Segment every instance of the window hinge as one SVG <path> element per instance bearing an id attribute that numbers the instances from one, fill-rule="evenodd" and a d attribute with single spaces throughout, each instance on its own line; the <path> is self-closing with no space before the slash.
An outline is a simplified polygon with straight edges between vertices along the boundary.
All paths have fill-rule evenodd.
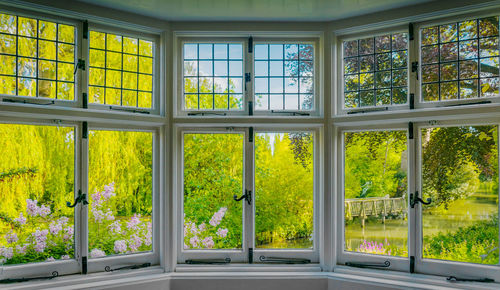
<path id="1" fill-rule="evenodd" d="M 253 53 L 253 37 L 249 37 L 248 42 L 248 53 Z"/>
<path id="2" fill-rule="evenodd" d="M 88 271 L 87 258 L 88 257 L 84 256 L 82 258 L 82 274 L 85 274 L 83 275 L 87 274 Z"/>
<path id="3" fill-rule="evenodd" d="M 417 72 L 418 70 L 419 65 L 418 61 L 414 61 L 413 63 L 412 61 L 411 71 L 413 72 Z"/>
<path id="4" fill-rule="evenodd" d="M 145 263 L 143 264 L 139 264 L 128 266 L 121 267 L 113 269 L 112 270 L 110 266 L 106 266 L 105 269 L 106 272 L 110 272 L 122 270 L 135 269 L 137 269 L 149 267 L 151 266 L 151 263 Z"/>
<path id="5" fill-rule="evenodd" d="M 249 127 L 249 141 L 251 144 L 254 140 L 254 129 L 253 127 Z"/>
<path id="6" fill-rule="evenodd" d="M 50 280 L 59 276 L 59 274 L 57 271 L 53 271 L 50 276 L 35 277 L 31 277 L 25 278 L 26 277 L 21 278 L 17 278 L 7 279 L 0 280 L 0 284 L 6 284 L 22 282 L 30 281 L 35 280 Z"/>
<path id="7" fill-rule="evenodd" d="M 495 281 L 494 279 L 486 278 L 473 279 L 463 278 L 458 278 L 455 276 L 449 276 L 448 278 L 447 276 L 447 281 L 454 282 L 474 282 L 491 283 L 495 283 Z"/>
<path id="8" fill-rule="evenodd" d="M 252 116 L 253 114 L 253 103 L 254 102 L 250 101 L 248 103 L 248 108 L 249 116 Z"/>
<path id="9" fill-rule="evenodd" d="M 82 127 L 82 137 L 83 139 L 87 139 L 88 137 L 88 122 L 83 122 Z"/>
<path id="10" fill-rule="evenodd" d="M 245 73 L 245 82 L 250 82 L 251 80 L 251 73 Z"/>
<path id="11" fill-rule="evenodd" d="M 260 256 L 259 259 L 259 261 L 263 263 L 282 264 L 306 264 L 311 263 L 311 260 L 307 259 L 299 258 L 286 258 L 270 257 Z"/>
<path id="12" fill-rule="evenodd" d="M 414 273 L 415 271 L 415 258 L 414 256 L 410 256 L 410 273 Z"/>
<path id="13" fill-rule="evenodd" d="M 414 27 L 413 23 L 409 23 L 409 39 L 410 41 L 414 40 Z"/>
<path id="14" fill-rule="evenodd" d="M 55 101 L 50 101 L 47 103 L 39 103 L 35 101 L 24 100 L 20 100 L 4 98 L 3 100 L 2 98 L 2 102 L 11 103 L 20 103 L 24 104 L 39 105 L 44 106 L 51 105 L 55 104 Z"/>
<path id="15" fill-rule="evenodd" d="M 414 93 L 410 93 L 409 106 L 409 107 L 412 111 L 414 108 L 415 101 L 414 96 L 415 96 Z"/>
<path id="16" fill-rule="evenodd" d="M 364 263 L 346 262 L 345 265 L 348 266 L 349 266 L 361 268 L 389 268 L 391 264 L 390 261 L 386 260 L 385 262 L 381 263 Z"/>
<path id="17" fill-rule="evenodd" d="M 89 35 L 88 21 L 86 19 L 83 23 L 83 31 L 82 35 L 83 39 L 88 39 Z"/>
<path id="18" fill-rule="evenodd" d="M 414 129 L 413 122 L 409 122 L 408 125 L 408 135 L 410 140 L 414 139 Z"/>
<path id="19" fill-rule="evenodd" d="M 249 264 L 253 264 L 253 257 L 254 253 L 253 248 L 249 248 L 248 251 L 248 262 Z"/>
<path id="20" fill-rule="evenodd" d="M 187 264 L 228 264 L 232 261 L 231 260 L 230 258 L 227 258 L 223 259 L 189 259 L 184 262 Z"/>
<path id="21" fill-rule="evenodd" d="M 87 93 L 82 93 L 82 104 L 83 102 L 82 106 L 84 109 L 88 109 L 88 97 Z"/>

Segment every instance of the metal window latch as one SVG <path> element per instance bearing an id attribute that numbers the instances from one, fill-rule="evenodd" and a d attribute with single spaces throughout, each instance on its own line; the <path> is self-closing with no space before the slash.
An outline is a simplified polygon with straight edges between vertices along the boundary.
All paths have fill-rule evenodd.
<path id="1" fill-rule="evenodd" d="M 416 62 L 412 62 L 411 67 L 411 71 L 413 72 L 417 72 L 418 70 L 418 61 L 414 61 Z"/>
<path id="2" fill-rule="evenodd" d="M 88 203 L 88 201 L 86 199 L 86 194 L 82 194 L 81 190 L 79 190 L 78 195 L 73 204 L 70 203 L 72 202 L 68 202 L 66 203 L 67 207 L 73 208 L 79 203 L 83 203 L 83 205 L 87 205 Z"/>
<path id="3" fill-rule="evenodd" d="M 260 256 L 259 259 L 259 261 L 264 263 L 283 264 L 306 264 L 311 263 L 311 260 L 307 259 L 297 258 L 284 258 L 270 257 Z"/>
<path id="4" fill-rule="evenodd" d="M 76 64 L 75 67 L 74 73 L 75 75 L 78 69 L 85 70 L 86 65 L 85 60 L 81 59 L 78 59 Z"/>
<path id="5" fill-rule="evenodd" d="M 419 202 L 425 205 L 427 205 L 431 204 L 432 200 L 431 198 L 427 198 L 426 201 L 425 201 L 418 197 L 418 191 L 416 191 L 415 194 L 411 193 L 410 196 L 410 204 L 411 208 L 414 208 L 415 206 L 415 204 L 419 203 Z"/>
<path id="6" fill-rule="evenodd" d="M 59 274 L 57 271 L 53 271 L 51 274 L 51 276 L 35 277 L 31 277 L 25 278 L 26 277 L 20 278 L 16 278 L 6 279 L 0 280 L 0 284 L 6 284 L 22 282 L 30 281 L 35 280 L 50 280 L 59 276 Z"/>
<path id="7" fill-rule="evenodd" d="M 106 272 L 110 272 L 122 270 L 137 269 L 149 267 L 151 266 L 151 263 L 145 263 L 143 264 L 139 264 L 128 266 L 121 267 L 113 269 L 112 270 L 110 266 L 106 266 L 105 269 Z"/>
<path id="8" fill-rule="evenodd" d="M 238 199 L 237 195 L 234 195 L 233 198 L 235 201 L 242 201 L 240 200 L 245 199 L 250 206 L 251 204 L 252 198 L 251 194 L 252 192 L 248 190 L 245 190 L 245 194 L 243 195 L 239 198 Z"/>
<path id="9" fill-rule="evenodd" d="M 491 283 L 495 283 L 495 281 L 494 279 L 486 278 L 472 279 L 462 278 L 458 278 L 454 276 L 450 276 L 446 278 L 447 281 L 454 282 L 474 282 Z"/>
<path id="10" fill-rule="evenodd" d="M 386 260 L 385 262 L 381 263 L 364 263 L 346 262 L 345 265 L 348 266 L 349 266 L 361 268 L 386 268 L 390 267 L 391 264 L 390 261 Z"/>
<path id="11" fill-rule="evenodd" d="M 230 258 L 227 258 L 223 259 L 189 259 L 184 262 L 187 264 L 227 264 L 231 262 L 231 260 Z"/>

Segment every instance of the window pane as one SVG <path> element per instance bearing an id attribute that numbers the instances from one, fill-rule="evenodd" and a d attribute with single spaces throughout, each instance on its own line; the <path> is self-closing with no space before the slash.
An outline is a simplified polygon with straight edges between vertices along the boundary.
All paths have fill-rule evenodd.
<path id="1" fill-rule="evenodd" d="M 20 17 L 14 15 L 0 14 L 0 32 L 5 34 L 0 34 L 0 73 L 5 76 L 0 76 L 1 81 L 8 79 L 8 84 L 0 90 L 2 94 L 27 97 L 39 97 L 64 100 L 75 100 L 75 81 L 73 76 L 75 59 L 75 52 L 74 35 L 77 29 L 71 25 L 65 25 L 54 22 L 38 20 L 34 18 Z M 46 80 L 63 81 L 68 82 L 59 92 L 59 87 L 53 82 L 46 82 Z M 49 83 L 50 90 L 45 89 Z M 12 80 L 5 75 L 13 76 Z M 66 67 L 72 67 L 68 71 Z M 45 88 L 41 89 L 42 83 Z M 56 35 L 59 30 L 59 36 Z"/>
<path id="2" fill-rule="evenodd" d="M 362 39 L 359 40 L 359 52 L 357 48 L 357 41 L 348 41 L 344 42 L 344 107 L 348 108 L 378 106 L 384 106 L 402 104 L 406 104 L 407 96 L 402 92 L 406 92 L 408 75 L 408 37 L 407 33 L 394 33 L 396 34 L 386 35 Z M 378 97 L 380 94 L 379 89 L 385 89 L 382 97 Z M 373 102 L 375 95 L 378 101 Z M 357 100 L 359 95 L 359 103 Z"/>
<path id="3" fill-rule="evenodd" d="M 241 196 L 243 191 L 243 150 L 244 138 L 243 134 L 217 134 L 184 134 L 184 214 L 184 249 L 234 249 L 242 247 L 242 207 L 244 200 L 237 202 L 232 199 L 234 195 Z"/>
<path id="4" fill-rule="evenodd" d="M 74 210 L 66 206 L 66 202 L 74 200 L 74 161 L 75 157 L 74 142 L 74 129 L 70 127 L 0 124 L 0 146 L 3 152 L 0 161 L 0 264 L 21 264 L 74 258 Z"/>
<path id="5" fill-rule="evenodd" d="M 423 258 L 498 265 L 499 261 L 498 227 L 498 126 L 461 126 L 457 127 L 426 128 L 421 129 L 422 139 L 422 185 L 423 199 L 432 198 L 432 204 L 422 206 Z"/>
<path id="6" fill-rule="evenodd" d="M 89 101 L 91 103 L 152 109 L 153 81 L 155 75 L 154 66 L 153 42 L 144 40 L 138 38 L 124 37 L 118 35 L 107 33 L 94 31 L 90 31 L 89 52 Z M 133 100 L 133 96 L 140 95 L 139 102 Z M 93 86 L 101 86 L 104 87 L 100 89 Z"/>
<path id="7" fill-rule="evenodd" d="M 256 247 L 261 248 L 313 248 L 313 199 L 314 193 L 313 134 L 306 132 L 288 133 L 258 133 L 255 137 L 255 223 Z"/>
<path id="8" fill-rule="evenodd" d="M 344 197 L 345 233 L 344 250 L 370 254 L 408 257 L 407 245 L 408 234 L 407 207 L 407 185 L 408 163 L 407 140 L 406 131 L 368 131 L 344 133 L 344 142 L 345 166 Z"/>
<path id="9" fill-rule="evenodd" d="M 497 78 L 489 79 L 491 77 L 497 77 L 500 67 L 498 59 L 499 52 L 498 29 L 498 17 L 482 18 L 421 29 L 421 53 L 422 71 L 422 98 L 423 102 L 477 98 L 485 96 L 495 96 L 499 93 L 495 85 L 498 81 Z M 479 91 L 477 86 L 478 82 L 486 84 Z M 493 86 L 488 85 L 493 79 Z"/>
<path id="10" fill-rule="evenodd" d="M 91 258 L 148 251 L 152 251 L 152 217 L 153 207 L 152 192 L 153 184 L 152 180 L 153 172 L 153 134 L 148 132 L 112 131 L 103 131 L 91 130 L 89 134 L 89 218 L 88 222 L 89 244 L 89 253 Z"/>
<path id="11" fill-rule="evenodd" d="M 269 92 L 277 95 L 270 97 L 270 107 L 263 103 L 262 95 L 256 96 L 255 110 L 260 111 L 279 110 L 302 111 L 312 110 L 314 108 L 313 103 L 314 87 L 313 83 L 314 69 L 314 46 L 311 44 L 255 44 L 256 61 L 254 63 L 255 76 L 254 83 L 255 92 L 260 93 L 267 93 L 269 88 Z M 353 70 L 357 69 L 357 64 L 351 63 L 349 69 Z M 308 99 L 307 103 L 300 103 L 299 99 Z M 284 103 L 282 94 L 286 94 Z M 301 87 L 304 82 L 305 86 Z"/>
<path id="12" fill-rule="evenodd" d="M 234 105 L 228 105 L 227 100 L 231 99 L 231 94 L 243 94 L 243 88 L 242 83 L 243 75 L 242 44 L 214 43 L 190 43 L 184 45 L 183 74 L 185 78 L 185 88 L 184 92 L 190 94 L 184 94 L 184 110 L 242 110 L 243 106 L 242 102 L 235 102 Z M 200 99 L 200 106 L 193 105 L 193 101 Z M 197 88 L 192 84 L 199 84 Z"/>

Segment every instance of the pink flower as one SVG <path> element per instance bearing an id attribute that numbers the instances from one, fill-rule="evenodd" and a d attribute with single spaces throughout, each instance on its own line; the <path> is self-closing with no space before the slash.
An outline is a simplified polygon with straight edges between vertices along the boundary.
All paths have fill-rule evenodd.
<path id="1" fill-rule="evenodd" d="M 133 234 L 129 242 L 129 247 L 132 252 L 136 252 L 142 244 L 142 240 L 135 234 Z"/>
<path id="2" fill-rule="evenodd" d="M 229 230 L 225 228 L 223 229 L 219 228 L 216 233 L 219 237 L 223 238 L 227 236 L 228 231 Z"/>
<path id="3" fill-rule="evenodd" d="M 21 225 L 22 225 L 26 224 L 26 220 L 27 221 L 25 217 L 23 217 L 23 213 L 21 212 L 19 216 L 19 218 L 15 218 L 14 221 L 20 224 Z"/>
<path id="4" fill-rule="evenodd" d="M 202 245 L 203 243 L 204 247 L 209 248 L 209 249 L 214 247 L 214 242 L 211 236 L 209 236 L 202 240 Z"/>
<path id="5" fill-rule="evenodd" d="M 214 214 L 211 219 L 209 223 L 214 227 L 215 227 L 220 224 L 220 223 L 224 216 L 227 210 L 227 208 L 226 207 L 222 207 L 215 213 Z"/>
<path id="6" fill-rule="evenodd" d="M 141 222 L 140 219 L 140 215 L 134 214 L 131 218 L 129 222 L 127 222 L 127 228 L 130 230 L 136 230 L 138 229 L 137 225 Z"/>
<path id="7" fill-rule="evenodd" d="M 49 226 L 49 230 L 52 235 L 57 235 L 63 228 L 62 224 L 54 222 L 52 222 Z"/>
<path id="8" fill-rule="evenodd" d="M 5 237 L 7 241 L 8 244 L 15 243 L 18 241 L 18 237 L 16 233 L 12 232 L 9 232 L 9 233 L 5 235 Z"/>
<path id="9" fill-rule="evenodd" d="M 102 257 L 106 256 L 106 253 L 103 251 L 99 249 L 93 249 L 90 253 L 90 257 L 93 258 Z"/>
<path id="10" fill-rule="evenodd" d="M 127 250 L 127 245 L 125 241 L 121 240 L 116 240 L 114 244 L 114 251 L 117 253 L 125 253 Z"/>
<path id="11" fill-rule="evenodd" d="M 190 244 L 194 247 L 198 247 L 199 239 L 197 236 L 193 236 L 195 237 L 190 238 Z"/>

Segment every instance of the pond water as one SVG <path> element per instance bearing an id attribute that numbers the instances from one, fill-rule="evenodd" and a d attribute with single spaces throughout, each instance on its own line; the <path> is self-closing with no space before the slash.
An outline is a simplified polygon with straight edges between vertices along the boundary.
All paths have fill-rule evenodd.
<path id="1" fill-rule="evenodd" d="M 257 248 L 274 249 L 305 249 L 312 248 L 313 246 L 313 242 L 311 239 L 307 238 L 297 238 L 299 239 L 285 240 L 278 240 L 269 242 L 265 244 L 258 245 Z"/>
<path id="2" fill-rule="evenodd" d="M 495 216 L 498 216 L 498 195 L 485 194 L 481 192 L 473 195 L 465 199 L 457 200 L 449 205 L 449 210 L 447 211 L 441 209 L 425 213 L 423 222 L 424 232 L 425 236 L 431 236 L 441 232 L 454 232 L 460 227 L 465 227 L 473 225 L 478 221 L 490 219 Z M 346 226 L 345 231 L 345 248 L 353 250 L 357 249 L 364 241 L 375 241 L 385 245 L 389 242 L 393 246 L 403 249 L 407 249 L 408 231 L 408 227 L 407 220 L 400 218 L 387 219 L 384 225 L 381 219 L 368 220 L 363 229 L 359 220 L 355 219 Z M 408 254 L 402 254 L 403 257 Z"/>

